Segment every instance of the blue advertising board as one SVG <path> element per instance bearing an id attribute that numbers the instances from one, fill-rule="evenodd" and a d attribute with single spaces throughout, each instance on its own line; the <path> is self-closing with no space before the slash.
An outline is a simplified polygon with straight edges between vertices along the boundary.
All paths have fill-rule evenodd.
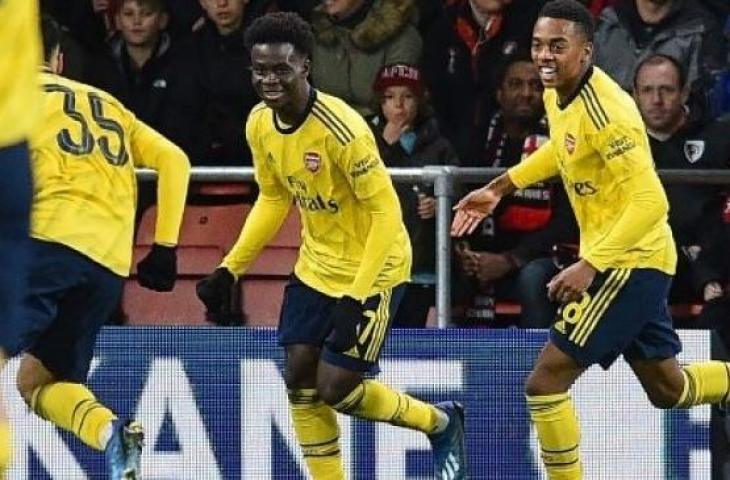
<path id="1" fill-rule="evenodd" d="M 207 480 L 250 479 L 307 479 L 288 414 L 286 392 L 280 373 L 284 361 L 273 330 L 237 328 L 106 328 L 100 337 L 89 383 L 100 399 L 122 416 L 135 416 L 147 428 L 143 467 L 145 479 Z M 537 442 L 524 404 L 522 384 L 547 336 L 543 330 L 394 330 L 381 360 L 381 380 L 429 401 L 454 399 L 466 404 L 468 442 L 470 479 L 545 479 L 539 464 Z M 573 389 L 583 429 L 582 451 L 588 479 L 710 479 L 710 407 L 670 413 L 653 409 L 625 363 L 621 359 L 607 372 L 592 367 Z M 17 360 L 3 374 L 2 380 L 15 430 L 15 459 L 10 479 L 104 479 L 103 456 L 30 413 L 13 389 Z M 428 442 L 423 434 L 387 425 L 377 425 L 340 416 L 343 457 L 351 479 L 432 479 Z M 684 362 L 709 359 L 709 335 L 705 332 L 683 332 L 684 351 L 680 359 Z"/>

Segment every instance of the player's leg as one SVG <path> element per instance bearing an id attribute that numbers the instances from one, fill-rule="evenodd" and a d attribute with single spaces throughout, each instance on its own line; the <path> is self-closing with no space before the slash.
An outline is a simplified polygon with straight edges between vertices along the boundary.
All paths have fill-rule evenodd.
<path id="1" fill-rule="evenodd" d="M 579 449 L 580 431 L 576 412 L 568 391 L 574 382 L 586 368 L 597 362 L 606 370 L 642 328 L 642 309 L 646 304 L 642 296 L 647 294 L 643 276 L 629 269 L 611 269 L 597 275 L 586 293 L 577 301 L 561 306 L 557 319 L 550 330 L 550 340 L 540 356 L 532 374 L 528 378 L 526 386 L 526 396 L 531 417 L 539 437 L 543 461 L 550 479 L 581 479 L 583 475 Z M 667 287 L 669 277 L 664 275 Z"/>
<path id="2" fill-rule="evenodd" d="M 582 469 L 579 450 L 580 428 L 575 408 L 568 390 L 585 369 L 577 364 L 575 360 L 558 348 L 552 341 L 548 341 L 541 352 L 533 369 L 526 382 L 525 392 L 531 419 L 536 429 L 540 443 L 542 459 L 550 479 L 561 479 L 572 480 L 582 478 Z"/>
<path id="3" fill-rule="evenodd" d="M 117 304 L 122 289 L 123 279 L 80 254 L 59 244 L 34 241 L 34 265 L 29 278 L 29 293 L 26 303 L 26 313 L 33 321 L 29 322 L 34 329 L 27 334 L 32 338 L 28 352 L 22 359 L 17 380 L 18 389 L 26 402 L 38 415 L 71 432 L 89 446 L 106 452 L 111 478 L 120 478 L 127 472 L 139 476 L 139 469 L 142 435 L 141 426 L 135 422 L 119 420 L 113 412 L 98 400 L 85 385 L 98 332 Z"/>
<path id="4" fill-rule="evenodd" d="M 339 429 L 335 411 L 320 398 L 316 389 L 316 377 L 321 345 L 327 332 L 326 317 L 331 300 L 307 286 L 293 275 L 285 290 L 278 332 L 279 342 L 286 350 L 286 366 L 284 377 L 288 393 L 290 413 L 296 434 L 304 456 L 310 476 L 315 480 L 343 480 L 345 476 L 340 450 Z"/>
<path id="5" fill-rule="evenodd" d="M 32 183 L 27 144 L 23 144 L 0 149 L 0 163 L 3 167 L 3 174 L 0 178 L 0 266 L 0 341 L 0 371 L 5 366 L 8 354 L 13 354 L 6 342 L 8 334 L 18 322 L 18 310 L 26 285 L 25 278 L 28 260 L 29 222 L 32 193 Z M 0 397 L 0 476 L 6 468 L 11 456 L 10 430 L 4 400 Z"/>
<path id="6" fill-rule="evenodd" d="M 61 381 L 37 358 L 31 354 L 25 354 L 22 358 L 16 381 L 19 393 L 35 413 L 59 427 L 71 432 L 90 447 L 103 452 L 112 433 L 112 422 L 116 417 L 113 412 L 98 401 L 92 392 L 81 383 L 73 381 Z"/>
<path id="7" fill-rule="evenodd" d="M 320 348 L 312 345 L 295 344 L 286 346 L 286 364 L 285 379 L 288 393 L 290 413 L 297 437 L 310 474 L 316 480 L 341 480 L 345 478 L 340 449 L 339 434 L 339 427 L 334 409 L 322 401 L 316 389 L 317 365 L 319 361 Z"/>
<path id="8" fill-rule="evenodd" d="M 464 447 L 463 408 L 455 402 L 445 402 L 435 406 L 398 391 L 374 379 L 362 379 L 365 372 L 377 371 L 377 361 L 390 327 L 390 319 L 397 309 L 404 290 L 402 285 L 368 298 L 365 303 L 365 311 L 358 325 L 343 326 L 333 325 L 331 335 L 337 335 L 337 328 L 357 328 L 358 335 L 347 334 L 343 337 L 357 337 L 356 343 L 343 351 L 335 351 L 329 342 L 325 342 L 317 375 L 317 388 L 320 398 L 340 412 L 363 419 L 388 423 L 420 431 L 428 435 L 434 448 L 437 475 L 441 477 L 444 471 L 450 472 L 448 478 L 458 479 L 466 478 L 466 463 Z"/>
<path id="9" fill-rule="evenodd" d="M 730 364 L 719 361 L 712 361 L 699 362 L 681 367 L 674 356 L 680 349 L 679 340 L 672 328 L 671 319 L 668 314 L 649 324 L 625 355 L 653 405 L 660 409 L 685 408 L 703 404 L 714 404 L 727 405 L 730 394 Z"/>

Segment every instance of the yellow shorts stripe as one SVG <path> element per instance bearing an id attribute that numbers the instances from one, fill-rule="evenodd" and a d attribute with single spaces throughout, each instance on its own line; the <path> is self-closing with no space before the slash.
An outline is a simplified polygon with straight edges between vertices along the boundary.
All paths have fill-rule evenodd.
<path id="1" fill-rule="evenodd" d="M 390 301 L 392 294 L 392 289 L 388 289 L 380 294 L 381 297 L 375 317 L 373 320 L 376 326 L 366 352 L 365 359 L 367 361 L 374 362 L 379 354 L 383 344 L 389 323 Z"/>
<path id="2" fill-rule="evenodd" d="M 628 280 L 631 273 L 631 269 L 620 269 L 620 274 L 617 278 L 617 280 L 608 292 L 599 308 L 586 325 L 585 333 L 575 340 L 580 347 L 584 346 L 588 338 L 594 330 L 600 319 L 602 318 L 609 306 L 614 300 Z"/>
<path id="3" fill-rule="evenodd" d="M 575 341 L 575 337 L 578 336 L 585 326 L 588 320 L 592 315 L 596 307 L 603 297 L 606 291 L 613 282 L 617 274 L 617 270 L 612 270 L 605 282 L 601 286 L 586 307 L 571 333 L 569 337 L 569 341 Z"/>

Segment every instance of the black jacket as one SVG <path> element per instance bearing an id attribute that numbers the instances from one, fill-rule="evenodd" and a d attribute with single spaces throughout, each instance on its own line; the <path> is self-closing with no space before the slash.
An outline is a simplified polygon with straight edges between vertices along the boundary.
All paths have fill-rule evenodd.
<path id="1" fill-rule="evenodd" d="M 228 165 L 232 166 L 251 165 L 251 155 L 244 138 L 245 122 L 252 107 L 258 103 L 259 99 L 251 84 L 250 55 L 244 45 L 243 34 L 246 24 L 231 34 L 224 36 L 220 35 L 214 25 L 208 23 L 193 35 L 193 54 L 200 76 L 199 80 L 202 88 L 205 110 L 199 121 L 203 140 L 203 157 L 195 164 L 200 165 Z"/>
<path id="2" fill-rule="evenodd" d="M 710 281 L 725 278 L 724 266 L 725 262 L 726 228 L 722 221 L 722 213 L 724 206 L 723 187 L 715 185 L 689 185 L 680 183 L 665 185 L 670 207 L 669 221 L 680 255 L 685 254 L 688 246 L 698 246 L 702 249 L 697 257 L 690 258 L 692 282 L 698 292 Z M 650 145 L 657 169 L 726 169 L 730 160 L 730 121 L 692 122 L 665 141 L 660 141 L 650 136 Z"/>
<path id="3" fill-rule="evenodd" d="M 89 83 L 109 92 L 117 98 L 139 118 L 154 128 L 183 149 L 193 162 L 202 155 L 202 146 L 197 123 L 203 112 L 203 108 L 195 63 L 190 58 L 190 45 L 184 41 L 173 43 L 168 35 L 164 34 L 161 38 L 152 57 L 138 70 L 133 68 L 122 37 L 116 37 L 110 42 L 109 49 L 105 55 L 97 56 L 92 64 L 93 68 L 87 74 Z"/>

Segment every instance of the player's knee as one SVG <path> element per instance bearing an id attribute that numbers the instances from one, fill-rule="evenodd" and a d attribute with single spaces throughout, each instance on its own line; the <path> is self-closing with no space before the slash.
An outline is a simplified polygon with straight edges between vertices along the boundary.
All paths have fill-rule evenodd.
<path id="1" fill-rule="evenodd" d="M 339 403 L 346 398 L 349 393 L 346 389 L 341 386 L 336 385 L 331 382 L 318 382 L 317 387 L 317 391 L 320 399 L 330 406 L 333 406 Z"/>
<path id="2" fill-rule="evenodd" d="M 57 381 L 53 374 L 46 368 L 40 360 L 29 354 L 25 354 L 22 359 L 16 377 L 16 388 L 26 403 L 30 405 L 33 393 L 37 388 Z"/>
<path id="3" fill-rule="evenodd" d="M 319 376 L 317 382 L 317 389 L 320 399 L 330 406 L 335 406 L 345 400 L 362 381 L 360 375 L 353 375 L 353 378 L 338 378 Z"/>
<path id="4" fill-rule="evenodd" d="M 525 380 L 524 389 L 524 394 L 527 396 L 537 396 L 546 394 L 544 386 L 541 381 L 532 374 Z"/>
<path id="5" fill-rule="evenodd" d="M 285 383 L 288 389 L 293 389 L 312 388 L 316 382 L 316 371 L 311 371 L 301 365 L 287 365 L 284 375 Z"/>
<path id="6" fill-rule="evenodd" d="M 16 387 L 21 396 L 28 405 L 30 405 L 33 393 L 37 388 L 45 384 L 40 378 L 28 372 L 24 372 L 21 368 L 16 377 Z"/>
<path id="7" fill-rule="evenodd" d="M 317 368 L 318 362 L 318 352 L 312 350 L 309 346 L 296 345 L 287 348 L 287 361 L 284 373 L 284 379 L 288 389 L 314 388 L 316 383 Z"/>
<path id="8" fill-rule="evenodd" d="M 670 409 L 674 407 L 679 400 L 681 393 L 676 391 L 670 387 L 666 386 L 656 386 L 646 392 L 650 402 L 655 408 L 662 409 Z"/>
<path id="9" fill-rule="evenodd" d="M 524 389 L 525 396 L 537 396 L 554 394 L 558 391 L 565 391 L 556 387 L 549 374 L 546 370 L 538 367 L 536 367 L 529 375 L 525 382 Z"/>

